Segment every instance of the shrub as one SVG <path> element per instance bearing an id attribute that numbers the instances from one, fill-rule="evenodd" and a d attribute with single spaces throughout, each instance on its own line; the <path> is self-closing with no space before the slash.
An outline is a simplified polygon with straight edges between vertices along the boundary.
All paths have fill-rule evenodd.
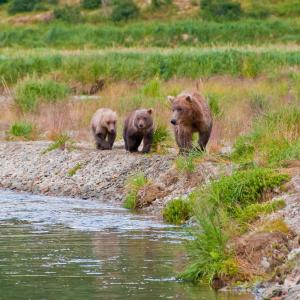
<path id="1" fill-rule="evenodd" d="M 139 9 L 137 5 L 135 4 L 133 0 L 122 0 L 124 1 L 120 1 L 120 3 L 116 5 L 112 12 L 111 19 L 115 22 L 126 21 L 130 19 L 136 18 L 139 14 Z"/>
<path id="2" fill-rule="evenodd" d="M 220 107 L 220 95 L 219 95 L 215 93 L 210 93 L 206 95 L 206 97 L 208 101 L 210 108 L 212 112 L 213 116 L 218 118 L 219 117 L 222 115 L 222 111 Z"/>
<path id="3" fill-rule="evenodd" d="M 96 9 L 100 7 L 102 0 L 82 0 L 81 2 L 81 6 L 85 9 Z"/>
<path id="4" fill-rule="evenodd" d="M 175 165 L 176 169 L 180 172 L 189 174 L 194 172 L 196 170 L 196 166 L 195 161 L 197 158 L 201 158 L 203 155 L 205 153 L 197 149 L 193 149 L 186 155 L 179 155 L 175 160 Z"/>
<path id="5" fill-rule="evenodd" d="M 40 0 L 30 0 L 32 1 L 26 0 L 12 0 L 9 5 L 8 9 L 8 13 L 13 14 L 19 13 L 22 12 L 29 12 L 33 10 L 35 6 L 36 5 L 40 2 L 42 1 Z"/>
<path id="6" fill-rule="evenodd" d="M 124 203 L 124 208 L 131 209 L 136 209 L 137 202 L 138 198 L 137 198 L 139 190 L 148 183 L 148 180 L 143 173 L 137 173 L 129 178 L 127 181 L 126 185 L 126 189 L 128 190 Z"/>
<path id="7" fill-rule="evenodd" d="M 66 98 L 70 91 L 66 86 L 62 84 L 52 80 L 32 79 L 26 79 L 18 84 L 15 91 L 15 102 L 20 108 L 23 112 L 28 112 L 33 111 L 37 108 L 38 104 L 42 101 L 49 102 L 55 102 Z"/>
<path id="8" fill-rule="evenodd" d="M 169 139 L 170 139 L 170 133 L 167 127 L 162 125 L 159 125 L 155 128 L 153 136 L 152 146 L 154 150 L 154 151 L 158 151 L 158 148 L 165 142 Z"/>
<path id="9" fill-rule="evenodd" d="M 70 151 L 73 150 L 74 146 L 74 141 L 68 134 L 62 133 L 56 137 L 53 143 L 50 144 L 43 152 L 43 154 L 52 151 L 56 149 L 64 150 L 66 149 Z"/>
<path id="10" fill-rule="evenodd" d="M 151 0 L 151 8 L 155 10 L 158 9 L 159 9 L 163 6 L 169 5 L 174 1 L 170 0 Z"/>
<path id="11" fill-rule="evenodd" d="M 8 2 L 8 0 L 0 0 L 0 5 Z"/>
<path id="12" fill-rule="evenodd" d="M 200 10 L 201 16 L 205 19 L 217 19 L 236 20 L 240 18 L 242 14 L 242 11 L 240 3 L 231 1 L 232 0 L 201 0 L 201 12 Z"/>
<path id="13" fill-rule="evenodd" d="M 54 9 L 54 18 L 68 23 L 77 23 L 82 21 L 82 16 L 80 10 L 80 8 L 76 6 L 70 6 L 66 5 L 66 6 L 59 8 L 59 7 Z"/>
<path id="14" fill-rule="evenodd" d="M 181 224 L 188 220 L 190 218 L 191 214 L 191 208 L 187 200 L 186 200 L 179 198 L 178 199 L 174 199 L 168 202 L 166 206 L 164 207 L 163 212 L 163 217 L 165 221 L 170 223 L 177 224 Z"/>
<path id="15" fill-rule="evenodd" d="M 23 137 L 27 139 L 29 138 L 33 130 L 33 126 L 31 123 L 25 122 L 17 122 L 13 124 L 12 124 L 9 130 L 9 134 L 12 135 L 16 137 Z"/>

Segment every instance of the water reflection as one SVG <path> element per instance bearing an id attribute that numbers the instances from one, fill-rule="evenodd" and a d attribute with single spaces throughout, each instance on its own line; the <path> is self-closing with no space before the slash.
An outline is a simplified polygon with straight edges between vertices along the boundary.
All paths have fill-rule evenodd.
<path id="1" fill-rule="evenodd" d="M 185 259 L 183 241 L 186 237 L 185 233 L 177 228 L 165 226 L 153 218 L 129 214 L 127 211 L 97 204 L 90 201 L 44 197 L 40 197 L 2 192 L 0 196 L 0 299 L 214 299 L 223 300 L 227 299 L 240 300 L 253 299 L 245 295 L 216 294 L 207 287 L 201 287 L 176 281 L 174 277 L 178 271 L 182 269 Z"/>

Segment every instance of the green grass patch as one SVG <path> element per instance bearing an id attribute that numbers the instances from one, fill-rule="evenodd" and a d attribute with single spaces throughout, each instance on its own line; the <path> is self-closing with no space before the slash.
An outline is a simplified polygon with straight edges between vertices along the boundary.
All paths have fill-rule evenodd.
<path id="1" fill-rule="evenodd" d="M 196 171 L 197 158 L 198 159 L 200 159 L 204 154 L 204 152 L 195 148 L 190 151 L 185 155 L 179 155 L 175 160 L 175 166 L 177 170 L 181 173 L 190 174 Z"/>
<path id="2" fill-rule="evenodd" d="M 81 163 L 77 163 L 75 166 L 68 171 L 68 176 L 72 177 L 73 176 L 77 173 L 76 172 L 82 168 L 82 164 Z"/>
<path id="3" fill-rule="evenodd" d="M 253 221 L 259 216 L 271 213 L 281 208 L 285 205 L 283 200 L 276 200 L 272 202 L 263 202 L 265 193 L 281 185 L 288 180 L 288 176 L 274 171 L 270 169 L 257 168 L 239 171 L 235 171 L 231 176 L 224 176 L 208 185 L 197 190 L 190 195 L 188 200 L 193 209 L 197 225 L 193 233 L 194 239 L 189 243 L 188 248 L 191 258 L 191 263 L 183 273 L 181 277 L 187 280 L 198 281 L 198 280 L 211 283 L 213 279 L 220 278 L 231 278 L 237 275 L 239 271 L 234 258 L 234 253 L 230 247 L 229 241 L 231 237 L 246 230 L 244 225 Z"/>
<path id="4" fill-rule="evenodd" d="M 163 217 L 166 222 L 170 223 L 177 224 L 177 225 L 182 224 L 186 221 L 191 217 L 191 208 L 187 200 L 180 198 L 176 199 L 174 199 L 168 202 L 166 206 L 164 208 L 162 214 L 163 212 Z"/>
<path id="5" fill-rule="evenodd" d="M 26 139 L 30 139 L 31 134 L 33 133 L 34 127 L 31 123 L 25 122 L 16 122 L 12 124 L 8 132 L 9 134 L 10 135 L 16 137 L 22 137 Z"/>
<path id="6" fill-rule="evenodd" d="M 159 152 L 166 146 L 166 142 L 170 140 L 171 138 L 171 136 L 169 130 L 166 126 L 162 125 L 157 125 L 154 131 L 152 145 L 152 147 L 154 151 Z"/>
<path id="7" fill-rule="evenodd" d="M 291 160 L 300 160 L 300 109 L 295 106 L 291 105 L 289 106 L 285 106 L 274 112 L 271 112 L 258 119 L 254 124 L 251 132 L 238 138 L 234 146 L 234 151 L 232 155 L 232 159 L 237 162 L 247 162 L 255 160 L 261 164 L 268 165 L 273 167 L 286 165 L 284 164 Z"/>
<path id="8" fill-rule="evenodd" d="M 41 101 L 47 102 L 56 102 L 62 100 L 64 100 L 69 93 L 70 92 L 69 88 L 62 84 L 52 80 L 44 80 L 32 78 L 28 78 L 19 83 L 16 87 L 15 94 L 15 102 L 20 108 L 23 112 L 29 112 L 34 111 L 38 106 Z"/>
<path id="9" fill-rule="evenodd" d="M 43 154 L 45 154 L 49 152 L 57 149 L 64 150 L 66 149 L 70 151 L 74 149 L 74 147 L 75 141 L 67 134 L 63 133 L 59 135 L 58 135 L 54 141 L 54 142 L 49 145 L 43 152 Z"/>
<path id="10" fill-rule="evenodd" d="M 145 175 L 142 173 L 137 173 L 129 178 L 126 183 L 126 188 L 128 192 L 125 199 L 124 204 L 123 203 L 124 208 L 133 210 L 137 208 L 138 194 L 139 190 L 149 182 Z"/>

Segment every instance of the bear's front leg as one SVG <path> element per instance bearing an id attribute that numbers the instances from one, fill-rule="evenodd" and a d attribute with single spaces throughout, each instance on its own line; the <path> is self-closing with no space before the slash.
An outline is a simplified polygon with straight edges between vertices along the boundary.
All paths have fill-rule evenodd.
<path id="1" fill-rule="evenodd" d="M 176 126 L 175 131 L 175 138 L 179 148 L 179 153 L 187 153 L 192 147 L 192 131 L 190 128 L 182 126 Z"/>
<path id="2" fill-rule="evenodd" d="M 116 138 L 116 133 L 114 132 L 115 133 L 110 133 L 109 131 L 108 136 L 108 145 L 109 143 L 111 150 L 112 148 Z"/>
<path id="3" fill-rule="evenodd" d="M 142 153 L 148 153 L 150 152 L 153 140 L 153 132 L 149 132 L 151 133 L 147 133 L 144 137 L 143 142 L 143 146 Z"/>
<path id="4" fill-rule="evenodd" d="M 106 134 L 100 134 L 102 133 L 98 134 L 95 137 L 96 142 L 96 146 L 98 150 L 110 150 L 111 148 L 110 144 L 106 141 Z"/>
<path id="5" fill-rule="evenodd" d="M 199 141 L 198 141 L 200 149 L 202 150 L 200 151 L 205 151 L 206 147 L 207 144 L 210 137 L 210 133 L 212 132 L 209 131 L 207 132 L 205 132 L 199 133 Z"/>
<path id="6" fill-rule="evenodd" d="M 142 137 L 138 136 L 128 136 L 127 138 L 127 142 L 128 150 L 131 152 L 136 152 L 138 151 L 138 147 L 139 147 L 142 141 Z"/>

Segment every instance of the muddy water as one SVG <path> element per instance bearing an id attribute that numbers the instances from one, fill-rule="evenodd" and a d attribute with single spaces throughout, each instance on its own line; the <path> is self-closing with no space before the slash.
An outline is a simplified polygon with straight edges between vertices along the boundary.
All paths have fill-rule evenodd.
<path id="1" fill-rule="evenodd" d="M 184 230 L 163 224 L 152 217 L 141 215 L 133 215 L 122 209 L 100 204 L 94 201 L 47 197 L 37 196 L 0 191 L 0 299 L 188 299 L 219 299 L 242 300 L 253 299 L 248 295 L 217 294 L 205 286 L 195 286 L 191 284 L 181 282 L 175 279 L 176 273 L 182 269 L 186 261 L 183 242 L 188 238 Z"/>

